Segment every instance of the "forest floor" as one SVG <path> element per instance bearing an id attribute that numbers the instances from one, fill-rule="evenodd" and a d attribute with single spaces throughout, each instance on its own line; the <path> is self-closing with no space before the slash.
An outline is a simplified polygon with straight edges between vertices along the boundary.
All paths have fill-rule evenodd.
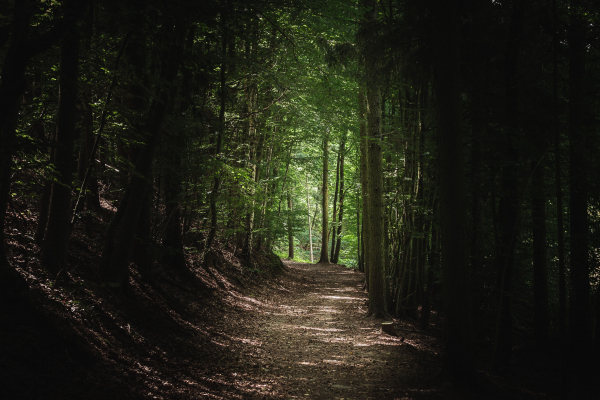
<path id="1" fill-rule="evenodd" d="M 246 328 L 245 335 L 253 338 L 240 369 L 243 380 L 259 383 L 259 396 L 278 398 L 341 399 L 420 399 L 444 397 L 432 378 L 440 371 L 439 340 L 427 332 L 420 332 L 408 324 L 396 324 L 398 336 L 381 333 L 381 320 L 367 318 L 367 296 L 362 288 L 364 280 L 363 274 L 335 264 L 303 264 L 287 261 L 288 272 L 256 296 L 260 309 Z"/>
<path id="2" fill-rule="evenodd" d="M 7 399 L 277 399 L 503 399 L 549 399 L 559 385 L 553 358 L 515 351 L 513 370 L 505 376 L 493 376 L 485 372 L 487 357 L 478 361 L 482 385 L 466 394 L 445 386 L 439 376 L 442 366 L 442 338 L 439 318 L 433 313 L 429 330 L 422 331 L 416 322 L 405 319 L 393 319 L 397 335 L 381 333 L 382 320 L 367 317 L 367 293 L 363 290 L 364 274 L 333 264 L 306 264 L 276 259 L 272 254 L 258 253 L 253 255 L 254 268 L 244 267 L 238 251 L 227 242 L 218 243 L 204 260 L 192 246 L 187 249 L 187 270 L 172 270 L 167 266 L 155 265 L 152 280 L 143 279 L 135 265 L 131 265 L 129 289 L 123 294 L 102 279 L 98 264 L 106 224 L 114 210 L 107 206 L 85 229 L 81 224 L 76 225 L 71 241 L 69 271 L 51 277 L 39 264 L 39 248 L 32 237 L 36 219 L 25 212 L 13 213 L 6 230 L 10 262 L 29 287 L 14 302 L 0 301 L 0 399 Z M 15 204 L 25 210 L 33 206 Z"/>

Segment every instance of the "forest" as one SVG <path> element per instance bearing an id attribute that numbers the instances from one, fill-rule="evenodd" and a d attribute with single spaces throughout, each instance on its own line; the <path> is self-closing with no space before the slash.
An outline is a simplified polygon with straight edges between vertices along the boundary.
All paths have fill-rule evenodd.
<path id="1" fill-rule="evenodd" d="M 600 2 L 591 0 L 0 0 L 0 374 L 9 381 L 0 388 L 8 398 L 454 398 L 600 398 Z M 386 395 L 370 389 L 333 395 L 315 383 L 313 394 L 288 390 L 266 379 L 276 363 L 256 367 L 264 386 L 247 377 L 248 389 L 218 376 L 236 377 L 245 344 L 259 342 L 253 330 L 275 309 L 322 307 L 352 285 L 363 306 L 337 312 L 360 313 L 345 325 L 366 324 L 374 330 L 389 321 L 399 330 L 377 340 L 420 351 L 411 373 L 401 357 L 385 361 L 386 379 L 396 382 Z M 205 364 L 206 384 L 177 376 L 184 366 Z M 325 296 L 297 297 L 334 285 L 343 285 Z M 420 389 L 407 394 L 402 372 Z M 328 386 L 340 392 L 353 387 L 349 380 Z M 173 380 L 157 378 L 167 368 Z M 215 347 L 216 336 L 231 344 Z"/>

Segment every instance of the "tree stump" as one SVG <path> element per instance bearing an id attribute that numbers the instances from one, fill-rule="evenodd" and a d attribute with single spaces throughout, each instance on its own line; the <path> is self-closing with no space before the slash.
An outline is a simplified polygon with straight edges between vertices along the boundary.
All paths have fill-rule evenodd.
<path id="1" fill-rule="evenodd" d="M 381 329 L 382 333 L 385 333 L 392 336 L 397 336 L 397 335 L 394 324 L 395 323 L 387 321 L 389 322 L 382 322 Z"/>

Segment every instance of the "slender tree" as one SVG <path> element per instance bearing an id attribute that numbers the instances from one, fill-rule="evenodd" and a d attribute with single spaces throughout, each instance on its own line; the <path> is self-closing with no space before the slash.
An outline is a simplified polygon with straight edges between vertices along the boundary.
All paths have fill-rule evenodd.
<path id="1" fill-rule="evenodd" d="M 290 191 L 288 191 L 287 198 L 288 210 L 287 214 L 288 242 L 288 258 L 293 260 L 294 256 L 294 240 L 293 236 L 292 215 L 293 209 L 292 196 Z"/>
<path id="2" fill-rule="evenodd" d="M 327 138 L 323 138 L 323 156 L 322 179 L 322 220 L 321 251 L 319 263 L 329 263 L 328 241 L 329 221 L 328 199 L 329 193 L 328 187 L 329 163 L 328 157 L 329 153 L 329 143 Z"/>
<path id="3" fill-rule="evenodd" d="M 310 255 L 311 263 L 314 263 L 313 247 L 312 238 L 312 228 L 310 216 L 310 201 L 308 185 L 308 175 L 306 175 L 306 184 L 307 206 L 308 225 L 309 231 L 309 237 Z"/>
<path id="4" fill-rule="evenodd" d="M 345 191 L 344 184 L 344 170 L 345 148 L 345 137 L 342 141 L 340 148 L 340 173 L 339 171 L 340 179 L 340 189 L 339 211 L 337 231 L 337 240 L 333 257 L 332 262 L 337 264 L 339 260 L 339 256 L 340 252 L 342 237 L 341 239 L 343 217 L 344 207 Z"/>

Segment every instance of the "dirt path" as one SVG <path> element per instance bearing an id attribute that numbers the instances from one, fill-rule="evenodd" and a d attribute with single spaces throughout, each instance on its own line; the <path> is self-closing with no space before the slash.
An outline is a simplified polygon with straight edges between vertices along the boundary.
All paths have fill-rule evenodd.
<path id="1" fill-rule="evenodd" d="M 244 336 L 253 338 L 240 362 L 244 367 L 237 385 L 252 387 L 243 397 L 261 398 L 360 399 L 388 399 L 441 398 L 441 394 L 427 379 L 439 371 L 439 357 L 427 341 L 428 335 L 400 332 L 398 337 L 381 333 L 381 320 L 366 318 L 367 294 L 362 290 L 363 274 L 336 265 L 286 263 L 290 271 L 274 282 L 275 287 L 255 295 L 258 314 L 251 318 Z M 407 330 L 415 329 L 406 325 Z"/>

